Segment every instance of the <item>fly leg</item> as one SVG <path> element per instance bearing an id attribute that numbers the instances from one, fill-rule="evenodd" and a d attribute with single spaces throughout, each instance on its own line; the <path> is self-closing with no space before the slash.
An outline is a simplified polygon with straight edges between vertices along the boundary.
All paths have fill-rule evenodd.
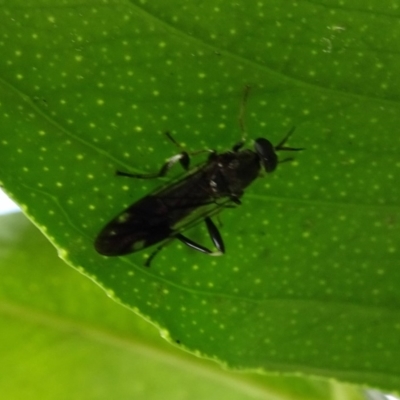
<path id="1" fill-rule="evenodd" d="M 225 246 L 219 230 L 209 217 L 205 217 L 205 221 L 208 232 L 217 250 L 213 252 L 207 248 L 193 241 L 185 236 L 181 234 L 174 235 L 173 237 L 179 240 L 186 245 L 193 249 L 211 256 L 217 256 L 221 255 L 225 253 Z M 150 267 L 150 265 L 155 256 L 167 245 L 169 244 L 170 240 L 168 240 L 156 248 L 150 255 L 147 259 L 144 265 L 147 267 Z"/>
<path id="2" fill-rule="evenodd" d="M 218 229 L 211 219 L 207 216 L 205 219 L 206 226 L 209 234 L 214 244 L 218 251 L 219 252 L 217 252 L 211 255 L 220 255 L 225 253 L 225 246 L 221 235 Z"/>
<path id="3" fill-rule="evenodd" d="M 194 152 L 188 152 L 182 149 L 182 146 L 178 143 L 175 140 L 171 135 L 170 132 L 165 132 L 168 139 L 179 148 L 183 151 L 180 153 L 171 157 L 164 163 L 159 171 L 155 173 L 145 174 L 134 174 L 120 171 L 116 171 L 116 175 L 135 178 L 144 179 L 152 179 L 162 177 L 164 177 L 172 167 L 175 163 L 179 162 L 185 171 L 189 171 L 190 161 L 190 155 L 195 155 L 206 152 L 215 153 L 211 150 L 202 150 Z"/>
<path id="4" fill-rule="evenodd" d="M 144 265 L 146 267 L 150 267 L 150 265 L 155 256 L 170 242 L 168 241 L 157 247 L 150 255 L 147 259 Z"/>
<path id="5" fill-rule="evenodd" d="M 245 124 L 245 110 L 250 90 L 250 86 L 246 84 L 243 91 L 243 95 L 240 107 L 238 120 L 240 129 L 242 134 L 242 136 L 241 140 L 232 147 L 233 152 L 237 152 L 242 148 L 245 143 L 247 135 Z"/>
<path id="6" fill-rule="evenodd" d="M 174 164 L 176 164 L 178 161 L 186 171 L 189 169 L 190 162 L 190 158 L 188 152 L 183 152 L 168 159 L 163 165 L 159 171 L 155 173 L 145 174 L 135 174 L 119 171 L 117 169 L 116 174 L 119 176 L 123 176 L 141 179 L 152 179 L 162 177 L 164 177 Z"/>
<path id="7" fill-rule="evenodd" d="M 219 230 L 209 217 L 205 217 L 205 221 L 208 232 L 214 244 L 218 251 L 212 251 L 205 247 L 193 241 L 185 236 L 181 234 L 177 234 L 175 237 L 182 242 L 188 246 L 200 252 L 213 256 L 217 256 L 221 255 L 225 253 L 225 246 Z"/>

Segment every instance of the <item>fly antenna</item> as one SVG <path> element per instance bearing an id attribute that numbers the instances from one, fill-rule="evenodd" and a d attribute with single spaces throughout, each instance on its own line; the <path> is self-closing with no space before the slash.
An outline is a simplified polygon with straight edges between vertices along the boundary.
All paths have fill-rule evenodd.
<path id="1" fill-rule="evenodd" d="M 282 140 L 275 146 L 274 145 L 275 151 L 285 150 L 288 151 L 300 151 L 305 149 L 303 148 L 297 148 L 289 147 L 285 146 L 285 144 L 295 131 L 295 126 L 293 126 L 288 132 Z"/>

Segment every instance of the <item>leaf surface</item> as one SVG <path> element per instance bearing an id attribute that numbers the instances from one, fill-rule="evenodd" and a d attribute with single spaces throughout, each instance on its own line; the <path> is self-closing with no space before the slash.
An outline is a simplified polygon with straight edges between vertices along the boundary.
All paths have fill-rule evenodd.
<path id="1" fill-rule="evenodd" d="M 231 3 L 208 1 L 197 4 L 180 1 L 157 4 L 119 1 L 105 2 L 66 1 L 57 6 L 43 0 L 0 6 L 0 113 L 1 119 L 0 182 L 55 245 L 64 259 L 102 286 L 108 294 L 161 327 L 170 340 L 199 355 L 217 360 L 233 368 L 310 374 L 390 389 L 399 389 L 399 277 L 399 152 L 397 140 L 399 84 L 397 72 L 399 38 L 398 11 L 391 1 L 352 2 L 351 8 L 331 1 L 291 3 L 271 0 L 250 5 L 243 1 Z M 119 258 L 102 258 L 93 249 L 93 240 L 106 222 L 162 182 L 137 181 L 115 176 L 115 171 L 153 172 L 176 151 L 165 139 L 163 132 L 172 131 L 175 139 L 191 150 L 212 148 L 224 152 L 242 136 L 237 119 L 244 85 L 253 87 L 246 109 L 248 138 L 264 136 L 277 144 L 292 126 L 297 126 L 289 145 L 308 149 L 296 155 L 295 162 L 282 164 L 274 174 L 259 180 L 246 192 L 241 208 L 225 210 L 221 218 L 227 255 L 213 259 L 173 243 L 158 256 L 149 270 L 143 267 L 146 251 Z M 201 225 L 188 232 L 191 238 L 205 244 L 209 240 Z"/>

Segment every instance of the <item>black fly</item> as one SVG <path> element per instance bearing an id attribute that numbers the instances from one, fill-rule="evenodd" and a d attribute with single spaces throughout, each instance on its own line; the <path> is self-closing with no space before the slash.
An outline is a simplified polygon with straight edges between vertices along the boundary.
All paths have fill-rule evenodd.
<path id="1" fill-rule="evenodd" d="M 219 230 L 210 218 L 226 207 L 234 207 L 241 204 L 240 200 L 245 190 L 259 175 L 262 168 L 268 173 L 273 172 L 279 163 L 290 159 L 279 161 L 276 152 L 281 150 L 294 151 L 303 149 L 286 147 L 285 144 L 294 131 L 293 127 L 282 140 L 274 147 L 268 139 L 261 138 L 255 139 L 254 150 L 241 150 L 244 144 L 244 139 L 234 145 L 231 151 L 219 154 L 211 150 L 208 159 L 204 164 L 189 170 L 190 156 L 186 150 L 168 159 L 159 172 L 152 174 L 133 174 L 117 171 L 117 175 L 143 179 L 164 177 L 172 166 L 178 161 L 187 172 L 183 177 L 142 198 L 119 214 L 104 227 L 96 238 L 95 247 L 98 253 L 107 256 L 120 256 L 135 252 L 160 243 L 144 264 L 148 267 L 152 259 L 170 240 L 177 239 L 193 249 L 209 255 L 222 255 L 226 250 Z M 182 232 L 202 221 L 204 222 L 217 251 L 212 251 L 184 236 Z M 249 90 L 246 86 L 239 119 L 242 131 L 244 131 L 243 115 L 245 103 Z M 167 134 L 170 140 L 177 144 L 168 132 Z"/>

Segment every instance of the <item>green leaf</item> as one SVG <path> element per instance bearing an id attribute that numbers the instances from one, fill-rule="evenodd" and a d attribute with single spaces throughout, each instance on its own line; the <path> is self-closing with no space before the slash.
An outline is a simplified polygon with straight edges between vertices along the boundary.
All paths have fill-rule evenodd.
<path id="1" fill-rule="evenodd" d="M 28 398 L 53 399 L 164 399 L 167 392 L 169 398 L 211 399 L 226 398 L 237 400 L 264 399 L 299 399 L 324 400 L 330 398 L 357 400 L 363 398 L 357 389 L 331 382 L 326 383 L 311 379 L 280 377 L 265 377 L 255 374 L 222 371 L 214 362 L 200 359 L 171 346 L 160 337 L 155 328 L 128 310 L 109 300 L 101 289 L 68 267 L 56 257 L 56 252 L 46 240 L 22 215 L 15 214 L 0 217 L 0 319 L 1 323 L 0 338 L 0 383 L 3 398 L 12 399 Z"/>
<path id="2" fill-rule="evenodd" d="M 204 1 L 199 5 L 191 2 L 63 2 L 61 6 L 45 1 L 17 1 L 0 9 L 0 113 L 1 119 L 0 182 L 55 245 L 64 259 L 102 286 L 108 294 L 159 326 L 166 337 L 189 351 L 237 369 L 307 374 L 388 389 L 400 389 L 399 298 L 399 187 L 395 184 L 400 165 L 397 135 L 399 86 L 397 70 L 400 29 L 396 23 L 397 9 L 393 2 L 372 0 L 339 6 L 337 2 L 300 2 L 266 1 L 257 3 Z M 253 88 L 246 109 L 249 138 L 264 136 L 277 144 L 291 126 L 297 126 L 289 145 L 307 148 L 296 156 L 296 162 L 282 164 L 274 174 L 258 181 L 245 194 L 241 208 L 225 210 L 221 217 L 227 255 L 213 259 L 173 243 L 156 258 L 150 269 L 142 267 L 148 252 L 139 252 L 127 257 L 105 258 L 95 253 L 92 242 L 105 223 L 160 183 L 115 177 L 115 170 L 154 172 L 176 150 L 165 140 L 163 132 L 168 130 L 190 150 L 212 149 L 226 151 L 242 136 L 237 119 L 243 87 L 248 84 Z M 203 244 L 208 242 L 204 229 L 197 227 L 186 234 Z"/>

